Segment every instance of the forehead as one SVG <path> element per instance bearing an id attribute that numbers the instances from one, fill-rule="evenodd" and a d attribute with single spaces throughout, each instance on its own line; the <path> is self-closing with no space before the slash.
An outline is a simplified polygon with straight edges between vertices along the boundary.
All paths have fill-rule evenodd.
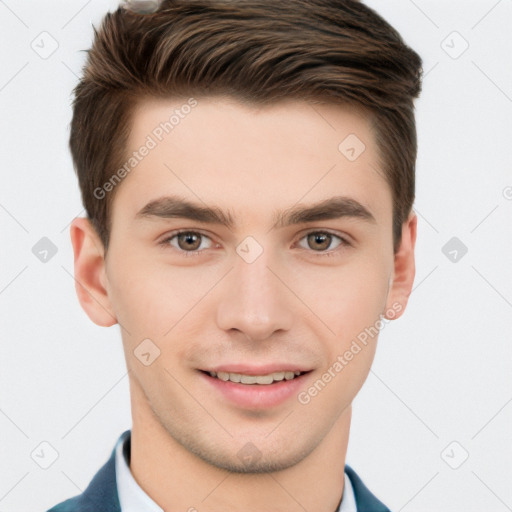
<path id="1" fill-rule="evenodd" d="M 369 208 L 377 216 L 385 216 L 391 212 L 391 192 L 380 170 L 379 156 L 371 123 L 363 113 L 354 107 L 329 104 L 314 104 L 303 101 L 288 100 L 269 106 L 248 106 L 228 97 L 182 98 L 169 100 L 155 99 L 141 101 L 134 111 L 126 158 L 132 160 L 133 166 L 119 187 L 114 203 L 122 203 L 123 214 L 133 216 L 149 202 L 165 195 L 177 195 L 227 209 L 237 217 L 239 213 L 255 218 L 266 212 L 273 215 L 278 207 L 284 209 L 298 203 L 314 203 L 336 195 L 352 197 Z"/>

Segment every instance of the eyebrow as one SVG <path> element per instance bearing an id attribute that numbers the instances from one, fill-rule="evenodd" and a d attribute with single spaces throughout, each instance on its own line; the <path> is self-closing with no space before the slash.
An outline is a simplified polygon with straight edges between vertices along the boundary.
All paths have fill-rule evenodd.
<path id="1" fill-rule="evenodd" d="M 299 224 L 341 218 L 348 218 L 360 220 L 370 223 L 376 224 L 376 220 L 370 210 L 355 199 L 344 196 L 335 196 L 311 205 L 304 206 L 300 205 L 294 206 L 285 210 L 274 210 L 273 225 L 278 228 Z M 158 198 L 149 202 L 136 214 L 135 219 L 141 219 L 154 217 L 167 219 L 174 218 L 182 218 L 204 223 L 222 225 L 231 230 L 235 227 L 234 217 L 230 212 L 226 212 L 215 206 L 204 206 L 198 203 L 194 203 L 184 198 L 173 195 Z"/>

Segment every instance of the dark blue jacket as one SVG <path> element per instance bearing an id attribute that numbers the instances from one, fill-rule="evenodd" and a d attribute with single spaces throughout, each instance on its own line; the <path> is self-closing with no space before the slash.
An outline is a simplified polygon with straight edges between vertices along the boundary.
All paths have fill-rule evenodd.
<path id="1" fill-rule="evenodd" d="M 48 512 L 121 512 L 117 489 L 115 470 L 115 447 L 109 459 L 99 470 L 83 493 L 67 500 L 51 508 Z M 357 508 L 357 512 L 390 512 L 388 508 L 375 497 L 368 489 L 352 468 L 346 464 L 345 470 L 351 482 L 354 491 Z"/>

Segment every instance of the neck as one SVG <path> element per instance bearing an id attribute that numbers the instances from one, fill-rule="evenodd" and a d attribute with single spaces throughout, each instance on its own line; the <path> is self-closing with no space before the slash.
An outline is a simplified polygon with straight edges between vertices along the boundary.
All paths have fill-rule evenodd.
<path id="1" fill-rule="evenodd" d="M 344 471 L 351 419 L 351 406 L 347 407 L 338 418 L 329 432 L 315 449 L 298 463 L 286 469 L 270 473 L 254 474 L 232 473 L 207 463 L 186 449 L 173 438 L 154 414 L 146 400 L 142 396 L 142 391 L 135 386 L 131 391 L 133 428 L 132 426 L 130 469 L 133 476 L 141 488 L 166 512 L 178 512 L 189 511 L 211 512 L 222 509 L 227 512 L 234 512 L 245 509 L 264 512 L 270 509 L 285 512 L 297 511 L 298 507 L 319 512 L 335 512 L 342 496 L 344 485 Z"/>

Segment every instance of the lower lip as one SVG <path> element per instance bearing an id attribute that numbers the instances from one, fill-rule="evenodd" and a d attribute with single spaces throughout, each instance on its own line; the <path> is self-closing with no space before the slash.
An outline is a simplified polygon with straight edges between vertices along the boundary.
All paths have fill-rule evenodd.
<path id="1" fill-rule="evenodd" d="M 293 396 L 297 396 L 302 386 L 307 373 L 301 375 L 289 380 L 285 380 L 266 385 L 261 385 L 255 384 L 249 385 L 222 380 L 200 371 L 202 377 L 228 400 L 239 407 L 251 409 L 261 409 L 274 407 L 280 405 Z"/>

